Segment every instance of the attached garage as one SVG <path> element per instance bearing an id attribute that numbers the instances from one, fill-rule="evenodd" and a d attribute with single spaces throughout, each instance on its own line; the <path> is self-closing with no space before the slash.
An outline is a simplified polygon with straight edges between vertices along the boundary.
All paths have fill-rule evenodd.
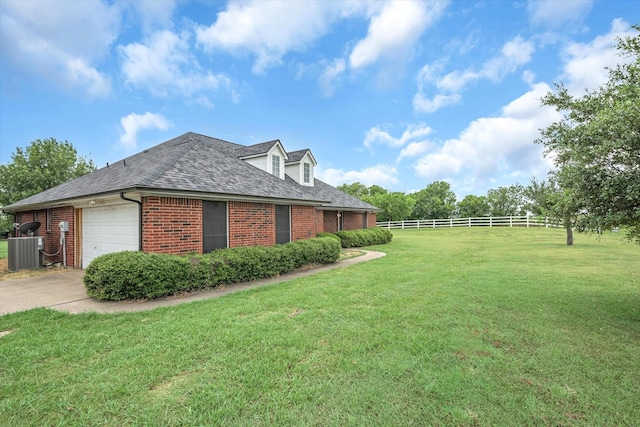
<path id="1" fill-rule="evenodd" d="M 92 260 L 103 254 L 128 250 L 135 251 L 139 250 L 139 231 L 140 233 L 138 206 L 133 203 L 87 208 L 82 208 L 82 268 L 86 268 Z"/>

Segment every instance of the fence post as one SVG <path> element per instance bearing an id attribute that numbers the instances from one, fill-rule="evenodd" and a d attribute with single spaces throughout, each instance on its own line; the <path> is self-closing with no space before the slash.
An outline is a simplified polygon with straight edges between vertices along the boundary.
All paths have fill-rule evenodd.
<path id="1" fill-rule="evenodd" d="M 449 220 L 450 224 L 450 228 L 454 227 L 453 226 L 453 222 L 451 217 Z"/>
<path id="2" fill-rule="evenodd" d="M 509 223 L 511 228 L 513 225 L 513 217 L 511 216 L 509 218 L 510 222 Z"/>
<path id="3" fill-rule="evenodd" d="M 529 228 L 529 214 L 527 214 L 526 219 L 526 227 Z"/>
<path id="4" fill-rule="evenodd" d="M 469 217 L 468 222 L 469 225 L 467 226 L 471 227 L 472 225 L 471 217 Z"/>
<path id="5" fill-rule="evenodd" d="M 492 218 L 490 215 L 489 220 L 489 224 L 491 228 L 492 226 Z"/>

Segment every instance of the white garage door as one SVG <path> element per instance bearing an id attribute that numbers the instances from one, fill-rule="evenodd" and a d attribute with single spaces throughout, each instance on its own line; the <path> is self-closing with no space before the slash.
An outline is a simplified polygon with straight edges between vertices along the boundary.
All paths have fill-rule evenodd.
<path id="1" fill-rule="evenodd" d="M 83 209 L 82 220 L 82 268 L 86 268 L 93 259 L 103 254 L 128 250 L 138 251 L 139 247 L 139 217 L 137 204 L 129 203 L 127 204 Z"/>

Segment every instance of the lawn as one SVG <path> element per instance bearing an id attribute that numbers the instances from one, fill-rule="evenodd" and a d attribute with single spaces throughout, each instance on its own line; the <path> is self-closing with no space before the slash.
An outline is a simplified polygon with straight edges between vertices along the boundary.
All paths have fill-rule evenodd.
<path id="1" fill-rule="evenodd" d="M 8 240 L 2 239 L 0 239 L 0 259 L 7 258 L 8 256 Z"/>
<path id="2" fill-rule="evenodd" d="M 597 237 L 577 235 L 575 247 L 565 247 L 563 230 L 512 228 L 396 230 L 393 243 L 374 248 L 387 252 L 387 256 L 370 262 L 210 300 L 138 313 L 110 315 L 93 314 L 73 315 L 42 309 L 0 317 L 0 363 L 0 425 L 132 426 L 137 425 L 328 426 L 406 426 L 417 425 L 496 426 L 537 425 L 548 426 L 637 425 L 640 412 L 640 249 L 615 233 Z"/>

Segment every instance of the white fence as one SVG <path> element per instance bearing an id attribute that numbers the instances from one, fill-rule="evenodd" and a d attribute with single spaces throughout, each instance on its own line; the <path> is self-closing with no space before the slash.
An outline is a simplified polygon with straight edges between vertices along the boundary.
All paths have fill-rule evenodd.
<path id="1" fill-rule="evenodd" d="M 556 227 L 557 225 L 548 222 L 545 217 L 523 216 L 508 216 L 504 217 L 487 217 L 465 218 L 436 219 L 420 220 L 389 221 L 383 222 L 377 222 L 378 227 L 390 229 L 423 228 L 475 227 L 479 226 L 486 227 L 496 227 L 500 226 L 515 227 Z"/>

